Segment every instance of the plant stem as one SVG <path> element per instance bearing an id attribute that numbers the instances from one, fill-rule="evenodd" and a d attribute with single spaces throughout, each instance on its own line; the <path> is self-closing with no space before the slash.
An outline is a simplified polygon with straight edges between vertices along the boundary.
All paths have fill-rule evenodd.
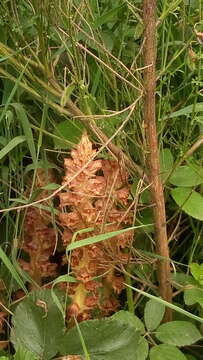
<path id="1" fill-rule="evenodd" d="M 169 252 L 167 235 L 166 224 L 165 204 L 163 188 L 160 176 L 160 169 L 158 143 L 156 125 L 156 113 L 155 108 L 156 104 L 155 100 L 156 88 L 156 0 L 144 0 L 143 15 L 143 19 L 145 28 L 144 57 L 144 66 L 145 64 L 144 77 L 145 96 L 144 105 L 144 116 L 145 132 L 147 147 L 147 163 L 149 171 L 149 178 L 151 186 L 151 190 L 152 200 L 154 204 L 153 210 L 154 216 L 156 243 L 156 253 L 167 260 L 158 260 L 157 274 L 159 282 L 159 292 L 161 297 L 168 302 L 171 302 L 172 298 L 172 291 L 170 281 L 170 273 Z M 171 309 L 167 309 L 165 315 L 165 321 L 170 321 L 172 317 Z"/>

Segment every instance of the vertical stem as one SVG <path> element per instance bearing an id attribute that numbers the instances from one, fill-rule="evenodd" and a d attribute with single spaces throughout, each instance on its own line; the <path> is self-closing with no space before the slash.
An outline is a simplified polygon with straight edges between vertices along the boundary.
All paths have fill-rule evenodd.
<path id="1" fill-rule="evenodd" d="M 156 84 L 156 0 L 144 0 L 143 13 L 143 17 L 145 29 L 144 58 L 144 63 L 145 67 L 144 74 L 145 98 L 144 107 L 144 113 L 145 133 L 147 145 L 147 162 L 150 174 L 149 173 L 149 178 L 151 185 L 151 193 L 154 206 L 153 210 L 154 212 L 155 234 L 156 238 L 156 250 L 157 254 L 169 259 L 169 252 L 167 236 L 166 224 L 165 205 L 163 188 L 160 176 L 160 169 L 158 143 L 157 137 L 155 104 Z M 166 301 L 171 302 L 172 298 L 172 291 L 170 283 L 170 265 L 169 260 L 161 260 L 158 263 L 157 272 L 160 296 Z M 166 309 L 165 321 L 171 320 L 172 314 L 170 309 Z"/>

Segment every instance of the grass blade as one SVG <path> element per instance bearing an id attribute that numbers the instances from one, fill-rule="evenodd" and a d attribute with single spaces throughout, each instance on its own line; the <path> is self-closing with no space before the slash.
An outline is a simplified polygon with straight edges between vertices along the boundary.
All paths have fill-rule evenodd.
<path id="1" fill-rule="evenodd" d="M 14 148 L 18 145 L 26 140 L 27 139 L 23 136 L 17 136 L 11 140 L 1 151 L 0 149 L 0 160 L 5 156 Z"/>
<path id="2" fill-rule="evenodd" d="M 17 117 L 22 126 L 24 133 L 29 149 L 32 159 L 33 163 L 35 163 L 37 162 L 37 158 L 36 153 L 34 140 L 32 132 L 31 126 L 24 108 L 21 104 L 17 103 L 12 104 L 16 112 L 17 116 Z"/>
<path id="3" fill-rule="evenodd" d="M 20 287 L 21 288 L 22 288 L 25 293 L 28 294 L 28 292 L 21 278 L 15 268 L 12 264 L 11 262 L 1 247 L 0 248 L 0 258 L 4 264 L 10 272 Z"/>

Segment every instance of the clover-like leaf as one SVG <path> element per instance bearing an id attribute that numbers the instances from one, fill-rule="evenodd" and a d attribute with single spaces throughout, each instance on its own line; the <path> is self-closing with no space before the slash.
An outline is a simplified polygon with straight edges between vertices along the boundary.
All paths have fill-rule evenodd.
<path id="1" fill-rule="evenodd" d="M 20 345 L 42 359 L 47 360 L 52 358 L 58 352 L 59 346 L 64 334 L 64 323 L 62 315 L 56 304 L 55 304 L 51 295 L 51 291 L 45 288 L 44 290 L 34 291 L 19 304 L 16 309 L 12 318 L 13 329 L 12 330 L 12 341 L 17 350 Z"/>
<path id="2" fill-rule="evenodd" d="M 100 320 L 91 320 L 85 321 L 79 324 L 81 334 L 79 334 L 77 326 L 67 332 L 61 345 L 60 350 L 61 355 L 84 355 L 84 349 L 83 351 L 84 344 L 91 359 L 92 360 L 115 360 L 119 359 L 126 360 L 135 360 L 135 354 L 140 338 L 139 333 L 134 326 L 129 325 L 128 322 L 122 322 L 116 319 L 109 318 L 105 318 Z M 81 335 L 84 343 L 81 342 Z"/>

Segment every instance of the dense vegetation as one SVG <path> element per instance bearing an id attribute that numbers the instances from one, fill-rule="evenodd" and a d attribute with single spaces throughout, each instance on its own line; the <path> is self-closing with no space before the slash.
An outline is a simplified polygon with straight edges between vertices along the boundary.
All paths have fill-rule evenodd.
<path id="1" fill-rule="evenodd" d="M 145 32 L 143 0 L 0 0 L 0 180 L 1 205 L 0 214 L 1 245 L 0 250 L 0 359 L 26 359 L 113 360 L 119 358 L 131 360 L 161 360 L 202 360 L 203 336 L 203 224 L 203 114 L 202 87 L 203 65 L 202 51 L 203 41 L 203 5 L 201 0 L 157 0 L 156 7 L 156 123 L 160 165 L 159 174 L 163 186 L 166 215 L 166 225 L 170 258 L 170 275 L 166 283 L 172 290 L 172 303 L 162 290 L 160 264 L 169 264 L 156 244 L 158 235 L 153 211 L 157 204 L 152 195 L 153 178 L 148 160 L 149 153 L 146 118 L 146 58 L 146 37 L 150 40 L 150 34 Z M 167 316 L 166 309 L 173 310 Z"/>

